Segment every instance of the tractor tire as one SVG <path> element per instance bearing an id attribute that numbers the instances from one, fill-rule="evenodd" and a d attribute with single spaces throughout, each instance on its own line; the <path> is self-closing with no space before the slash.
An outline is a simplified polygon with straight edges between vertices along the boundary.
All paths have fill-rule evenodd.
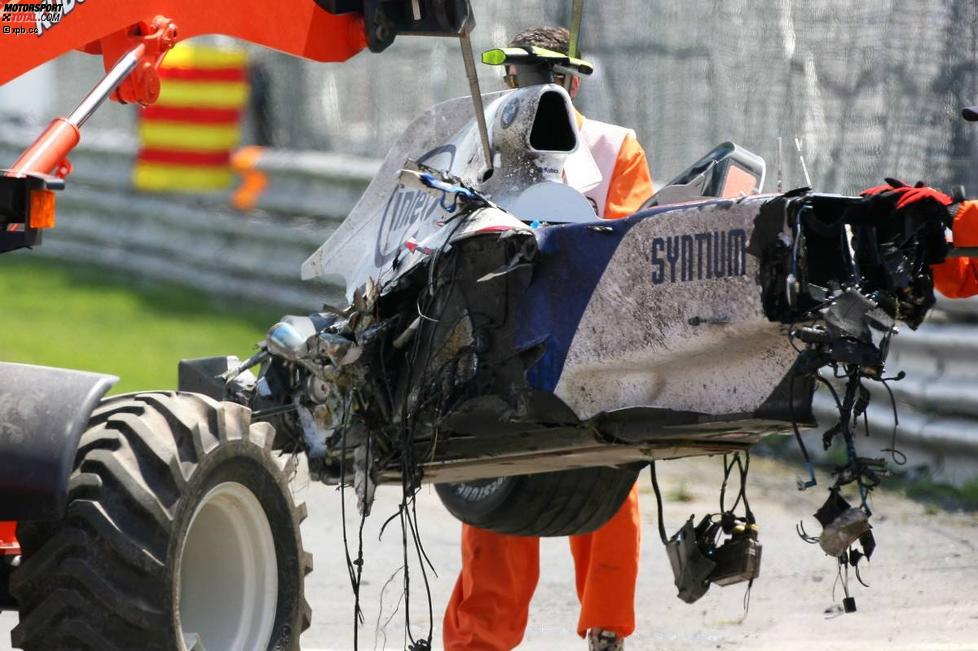
<path id="1" fill-rule="evenodd" d="M 290 481 L 303 469 L 298 458 L 272 451 L 274 430 L 266 423 L 250 424 L 250 412 L 238 404 L 220 403 L 201 395 L 157 392 L 114 397 L 100 404 L 81 439 L 70 482 L 65 518 L 56 522 L 21 523 L 17 533 L 22 546 L 22 563 L 11 579 L 11 590 L 20 607 L 20 622 L 12 631 L 13 646 L 30 651 L 80 649 L 106 651 L 258 651 L 299 649 L 298 635 L 310 624 L 310 609 L 304 597 L 304 578 L 311 569 L 311 556 L 303 551 L 299 525 L 305 517 L 305 506 L 295 502 Z"/>
<path id="2" fill-rule="evenodd" d="M 618 511 L 634 484 L 644 464 L 632 464 L 621 467 L 599 467 L 441 484 L 436 484 L 436 490 L 442 502 L 449 512 L 464 523 L 499 533 L 530 536 L 565 536 L 592 532 L 604 524 Z"/>

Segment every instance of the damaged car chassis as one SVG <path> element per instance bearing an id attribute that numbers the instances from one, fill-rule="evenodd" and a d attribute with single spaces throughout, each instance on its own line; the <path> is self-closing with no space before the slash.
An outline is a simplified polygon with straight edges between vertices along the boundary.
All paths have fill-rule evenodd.
<path id="1" fill-rule="evenodd" d="M 645 461 L 745 451 L 767 435 L 789 435 L 814 424 L 810 402 L 822 368 L 839 367 L 860 380 L 881 380 L 888 342 L 899 321 L 916 328 L 934 301 L 929 266 L 945 257 L 941 223 L 931 215 L 898 213 L 884 199 L 820 195 L 804 190 L 777 196 L 755 196 L 654 207 L 621 221 L 526 227 L 471 189 L 427 175 L 433 192 L 451 195 L 458 213 L 445 221 L 443 242 L 385 285 L 369 282 L 357 292 L 349 309 L 287 317 L 273 327 L 257 356 L 239 365 L 229 357 L 183 363 L 180 387 L 247 404 L 297 450 L 308 452 L 312 471 L 327 483 L 354 483 L 362 508 L 368 512 L 375 484 L 436 482 L 445 505 L 463 520 L 508 533 L 558 535 L 594 529 L 614 513 Z M 569 500 L 582 491 L 603 488 L 591 512 L 544 531 L 475 508 L 514 481 L 536 482 Z M 214 377 L 222 364 L 222 380 L 204 388 L 190 379 Z M 854 400 L 840 411 L 840 421 L 852 421 Z M 263 361 L 258 378 L 242 370 Z M 574 487 L 552 488 L 562 478 Z"/>

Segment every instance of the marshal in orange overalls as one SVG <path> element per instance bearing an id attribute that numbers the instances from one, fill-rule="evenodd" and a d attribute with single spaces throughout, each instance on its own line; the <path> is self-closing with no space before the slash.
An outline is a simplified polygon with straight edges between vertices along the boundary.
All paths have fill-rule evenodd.
<path id="1" fill-rule="evenodd" d="M 949 298 L 963 298 L 978 295 L 978 261 L 973 258 L 949 258 L 944 263 L 932 266 L 935 288 Z M 952 229 L 954 245 L 958 247 L 978 247 L 978 201 L 970 200 L 961 202 L 954 216 Z"/>
<path id="2" fill-rule="evenodd" d="M 529 604 L 539 578 L 539 538 L 499 534 L 462 524 L 462 567 L 444 617 L 443 629 L 444 647 L 447 651 L 492 651 L 513 649 L 522 640 L 527 623 Z M 582 638 L 590 628 L 609 630 L 624 638 L 635 629 L 634 602 L 639 557 L 640 527 L 637 487 L 633 487 L 619 511 L 604 525 L 593 533 L 569 537 L 575 567 L 577 592 L 581 605 L 577 631 Z M 646 155 L 631 131 L 615 126 L 587 120 L 579 116 L 578 125 L 604 178 L 611 180 L 585 193 L 596 205 L 603 205 L 603 218 L 616 219 L 633 214 L 654 191 Z"/>

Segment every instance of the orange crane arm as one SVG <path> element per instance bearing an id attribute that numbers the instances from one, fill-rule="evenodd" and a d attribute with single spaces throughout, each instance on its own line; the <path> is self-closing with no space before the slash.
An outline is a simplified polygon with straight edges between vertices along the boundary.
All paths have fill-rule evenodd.
<path id="1" fill-rule="evenodd" d="M 140 37 L 150 33 L 157 18 L 163 16 L 175 27 L 174 42 L 202 34 L 221 34 L 235 37 L 297 56 L 318 61 L 345 61 L 367 46 L 360 13 L 334 15 L 321 8 L 312 0 L 97 0 L 33 0 L 27 3 L 16 0 L 0 0 L 4 5 L 3 14 L 7 16 L 0 25 L 11 28 L 0 30 L 0 85 L 73 49 L 104 56 L 106 70 L 110 69 L 122 55 L 136 45 Z M 22 4 L 43 4 L 62 5 L 63 13 L 59 20 L 53 22 L 37 20 L 49 12 L 7 11 L 8 7 L 19 10 Z M 34 13 L 35 22 L 23 22 Z M 17 28 L 26 30 L 17 34 Z"/>
<path id="2" fill-rule="evenodd" d="M 41 64 L 74 49 L 102 55 L 108 76 L 69 118 L 57 118 L 7 172 L 7 176 L 34 173 L 64 177 L 71 171 L 66 156 L 79 142 L 79 128 L 108 95 L 118 101 L 148 105 L 156 101 L 160 92 L 159 65 L 167 51 L 182 39 L 206 33 L 224 34 L 318 61 L 344 61 L 358 52 L 367 44 L 362 15 L 353 11 L 338 16 L 319 7 L 313 0 L 298 0 L 283 6 L 272 0 L 65 0 L 3 0 L 0 28 L 0 83 L 4 83 Z"/>
<path id="3" fill-rule="evenodd" d="M 441 36 L 459 36 L 466 25 L 471 29 L 469 0 L 245 0 L 0 0 L 0 85 L 73 49 L 102 55 L 107 74 L 69 116 L 56 118 L 8 170 L 0 170 L 0 252 L 39 244 L 41 231 L 54 227 L 55 191 L 62 189 L 71 168 L 67 156 L 80 140 L 80 128 L 105 99 L 148 105 L 158 100 L 160 89 L 159 66 L 166 53 L 180 40 L 203 34 L 224 34 L 315 61 L 330 62 L 345 61 L 366 47 L 378 52 L 388 47 L 398 33 Z"/>
<path id="4" fill-rule="evenodd" d="M 182 39 L 206 33 L 224 34 L 318 61 L 344 61 L 363 49 L 367 42 L 362 14 L 353 12 L 337 15 L 318 7 L 313 0 L 296 0 L 283 7 L 274 0 L 43 0 L 26 2 L 0 0 L 0 85 L 48 61 L 74 49 L 102 55 L 107 75 L 69 116 L 56 118 L 8 170 L 0 171 L 0 252 L 39 243 L 39 230 L 54 227 L 54 191 L 64 187 L 63 179 L 72 169 L 66 157 L 80 140 L 80 128 L 106 98 L 147 105 L 157 101 L 160 91 L 159 66 L 167 51 Z"/>

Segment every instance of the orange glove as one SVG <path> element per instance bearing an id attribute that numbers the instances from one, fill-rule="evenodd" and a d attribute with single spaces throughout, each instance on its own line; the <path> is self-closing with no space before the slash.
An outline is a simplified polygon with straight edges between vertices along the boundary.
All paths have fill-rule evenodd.
<path id="1" fill-rule="evenodd" d="M 901 181 L 895 179 L 885 178 L 885 184 L 863 190 L 859 195 L 864 197 L 873 196 L 891 197 L 896 200 L 895 208 L 899 210 L 923 201 L 931 200 L 945 207 L 950 205 L 953 201 L 950 196 L 930 187 L 924 185 L 922 180 L 913 186 L 909 186 Z"/>
<path id="2" fill-rule="evenodd" d="M 951 224 L 951 212 L 949 208 L 953 202 L 951 197 L 920 182 L 912 187 L 898 180 L 887 178 L 885 184 L 864 190 L 861 194 L 869 205 L 878 228 L 882 228 L 884 239 L 892 239 L 899 246 L 906 244 L 911 236 L 915 238 L 918 244 L 922 244 L 927 254 L 923 262 L 931 265 L 943 262 L 948 250 L 945 231 Z"/>

